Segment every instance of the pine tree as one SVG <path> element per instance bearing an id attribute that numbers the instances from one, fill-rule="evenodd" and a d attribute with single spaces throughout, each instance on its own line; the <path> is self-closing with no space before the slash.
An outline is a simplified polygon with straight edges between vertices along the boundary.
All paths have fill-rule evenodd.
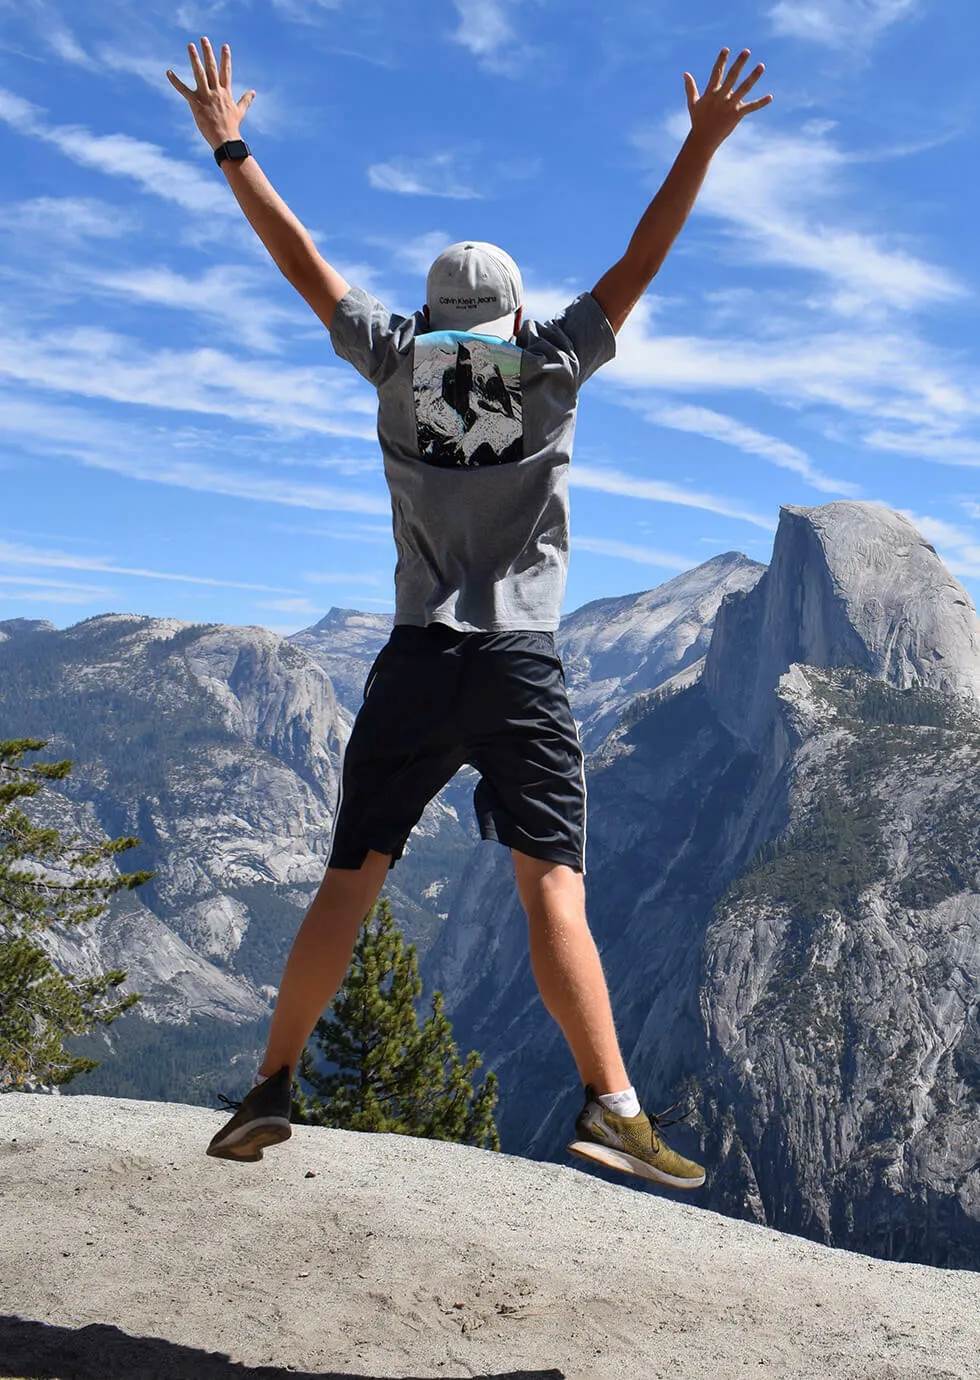
<path id="1" fill-rule="evenodd" d="M 75 1057 L 64 1046 L 64 1037 L 89 1033 L 96 1024 L 108 1024 L 141 999 L 139 993 L 106 1000 L 106 993 L 126 979 L 123 969 L 83 978 L 60 973 L 35 936 L 53 925 L 78 926 L 106 911 L 108 896 L 122 888 L 133 889 L 156 874 L 149 872 L 119 873 L 107 860 L 140 842 L 134 837 L 85 841 L 80 835 L 64 840 L 57 829 L 37 827 L 13 802 L 39 793 L 42 781 L 64 779 L 71 772 L 71 760 L 22 765 L 23 754 L 43 749 L 49 740 L 26 738 L 0 741 L 0 1092 L 67 1083 L 78 1074 L 99 1066 L 97 1060 Z"/>
<path id="2" fill-rule="evenodd" d="M 298 1091 L 294 1098 L 294 1121 L 354 1130 L 395 1133 L 459 1142 L 495 1150 L 501 1149 L 493 1114 L 497 1099 L 497 1076 L 491 1071 L 477 1091 L 470 1080 L 483 1061 L 473 1050 L 462 1064 L 440 992 L 433 993 L 431 1014 L 420 1028 L 414 1003 L 422 991 L 415 946 L 406 945 L 384 897 L 372 909 L 360 931 L 347 976 L 327 1014 L 319 1020 L 312 1035 L 333 1072 L 317 1072 L 308 1046 L 302 1053 L 297 1074 L 316 1091 L 310 1096 Z"/>

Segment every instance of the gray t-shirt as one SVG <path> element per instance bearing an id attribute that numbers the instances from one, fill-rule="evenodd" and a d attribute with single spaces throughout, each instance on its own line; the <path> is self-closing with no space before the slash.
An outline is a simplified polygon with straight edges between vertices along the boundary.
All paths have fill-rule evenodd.
<path id="1" fill-rule="evenodd" d="M 421 625 L 440 622 L 458 630 L 557 629 L 567 576 L 569 544 L 568 466 L 571 458 L 579 387 L 616 353 L 616 336 L 594 296 L 583 292 L 551 321 L 525 321 L 511 343 L 473 332 L 431 330 L 421 310 L 408 318 L 389 311 L 376 297 L 353 285 L 337 305 L 330 330 L 334 350 L 378 388 L 378 436 L 392 504 L 393 533 L 397 551 L 394 623 Z"/>

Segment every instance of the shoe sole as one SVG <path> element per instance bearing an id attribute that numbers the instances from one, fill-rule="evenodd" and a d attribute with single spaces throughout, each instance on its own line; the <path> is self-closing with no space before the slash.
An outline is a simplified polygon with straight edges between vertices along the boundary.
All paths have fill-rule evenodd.
<path id="1" fill-rule="evenodd" d="M 249 1162 L 260 1161 L 263 1157 L 263 1148 L 287 1141 L 292 1134 L 290 1121 L 277 1117 L 269 1117 L 256 1120 L 238 1128 L 224 1140 L 213 1140 L 207 1149 L 207 1155 L 214 1157 Z"/>
<path id="2" fill-rule="evenodd" d="M 567 1150 L 581 1157 L 600 1164 L 605 1167 L 630 1173 L 636 1176 L 672 1187 L 684 1189 L 700 1187 L 705 1183 L 705 1174 L 697 1178 L 682 1178 L 672 1175 L 625 1152 L 590 1141 L 577 1140 L 567 1144 Z"/>

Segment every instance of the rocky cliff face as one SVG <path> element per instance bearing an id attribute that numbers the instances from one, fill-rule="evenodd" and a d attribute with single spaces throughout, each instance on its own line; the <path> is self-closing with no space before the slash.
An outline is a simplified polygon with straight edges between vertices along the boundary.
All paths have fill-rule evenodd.
<path id="1" fill-rule="evenodd" d="M 322 619 L 310 627 L 289 636 L 288 641 L 303 650 L 327 672 L 338 700 L 353 716 L 361 700 L 364 683 L 371 663 L 390 635 L 392 620 L 391 616 L 333 607 Z"/>
<path id="2" fill-rule="evenodd" d="M 295 929 L 324 873 L 343 754 L 369 663 L 386 633 L 376 630 L 364 646 L 341 627 L 342 611 L 334 611 L 338 635 L 336 659 L 350 682 L 350 701 L 342 705 L 323 666 L 300 646 L 260 627 L 237 628 L 114 614 L 86 620 L 67 629 L 4 625 L 8 636 L 0 649 L 0 734 L 51 737 L 46 755 L 70 756 L 76 765 L 62 790 L 75 824 L 86 814 L 89 830 L 136 834 L 143 844 L 123 857 L 126 868 L 154 868 L 158 876 L 130 897 L 125 943 L 118 907 L 78 945 L 67 935 L 57 941 L 64 962 L 125 966 L 131 977 L 124 989 L 144 992 L 141 1014 L 152 1020 L 185 1021 L 194 1013 L 226 1020 L 234 1008 L 233 991 L 249 1018 L 265 1014 Z M 438 799 L 427 810 L 414 841 L 417 855 L 392 883 L 401 918 L 411 938 L 422 941 L 440 920 L 431 881 L 452 854 L 460 823 Z"/>
<path id="3" fill-rule="evenodd" d="M 200 1012 L 226 1019 L 254 1019 L 269 1008 L 261 989 L 274 980 L 275 933 L 294 929 L 302 907 L 322 874 L 320 862 L 329 833 L 341 734 L 332 686 L 323 671 L 300 651 L 265 629 L 183 624 L 173 620 L 107 614 L 59 631 L 45 630 L 10 638 L 0 649 L 0 719 L 3 735 L 50 737 L 46 755 L 72 758 L 73 774 L 33 810 L 68 812 L 58 824 L 139 837 L 142 845 L 121 857 L 125 869 L 154 868 L 158 875 L 137 892 L 114 898 L 112 910 L 79 941 L 71 933 L 55 938 L 61 958 L 78 966 L 125 966 L 130 976 L 124 989 L 144 992 L 141 1014 L 152 1021 L 184 1022 Z"/>
<path id="4" fill-rule="evenodd" d="M 566 679 L 581 738 L 586 750 L 598 745 L 613 728 L 622 712 L 635 698 L 674 677 L 698 678 L 711 637 L 718 607 L 729 593 L 747 593 L 759 580 L 767 567 L 736 552 L 727 552 L 648 591 L 592 601 L 563 619 L 555 641 L 566 669 Z"/>
<path id="5" fill-rule="evenodd" d="M 980 1261 L 980 1180 L 976 1132 L 980 1079 L 980 816 L 975 787 L 980 739 L 976 616 L 964 592 L 905 520 L 873 504 L 832 503 L 815 509 L 783 509 L 771 567 L 751 589 L 722 599 L 702 679 L 666 695 L 641 696 L 588 759 L 589 817 L 587 896 L 631 1076 L 651 1111 L 690 1095 L 699 1109 L 691 1127 L 672 1127 L 668 1137 L 709 1166 L 701 1205 L 874 1254 L 975 1268 Z M 450 1012 L 462 1046 L 482 1049 L 503 1084 L 503 1144 L 545 1159 L 559 1155 L 582 1095 L 564 1040 L 542 1007 L 526 963 L 526 922 L 494 872 L 473 878 L 424 972 L 451 994 Z M 476 896 L 494 896 L 495 924 L 488 928 Z"/>
<path id="6" fill-rule="evenodd" d="M 723 1209 L 833 1242 L 858 1241 L 878 1254 L 980 1267 L 980 1174 L 977 1127 L 980 1110 L 980 820 L 975 784 L 980 770 L 980 706 L 916 685 L 901 690 L 859 671 L 795 666 L 778 681 L 775 700 L 791 744 L 786 782 L 788 826 L 741 871 L 721 896 L 705 929 L 700 993 L 706 1055 L 700 1077 L 705 1145 L 718 1173 L 714 1199 Z"/>
<path id="7" fill-rule="evenodd" d="M 932 546 L 921 537 L 905 517 L 878 504 L 844 501 L 809 509 L 784 505 L 770 567 L 750 591 L 734 591 L 723 600 L 704 671 L 705 684 L 718 717 L 738 736 L 755 745 L 761 741 L 775 712 L 774 691 L 780 676 L 794 663 L 825 667 L 854 667 L 899 687 L 925 686 L 976 697 L 980 692 L 980 644 L 975 613 L 966 590 L 947 572 Z"/>

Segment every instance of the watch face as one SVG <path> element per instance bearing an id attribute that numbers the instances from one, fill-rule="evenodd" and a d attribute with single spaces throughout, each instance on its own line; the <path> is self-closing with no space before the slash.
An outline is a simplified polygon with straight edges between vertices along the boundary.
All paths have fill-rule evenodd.
<path id="1" fill-rule="evenodd" d="M 239 159 L 248 156 L 249 150 L 245 141 L 239 139 L 227 141 L 225 146 L 228 158 Z"/>

